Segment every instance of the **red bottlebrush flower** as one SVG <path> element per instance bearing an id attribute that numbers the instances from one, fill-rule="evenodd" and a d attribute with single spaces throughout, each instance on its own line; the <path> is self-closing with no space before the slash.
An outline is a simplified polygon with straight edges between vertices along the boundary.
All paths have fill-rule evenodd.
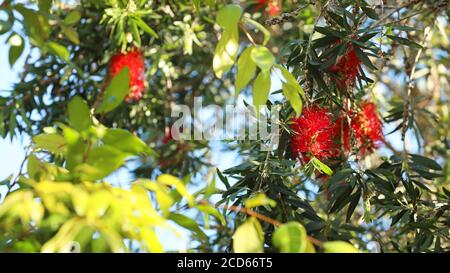
<path id="1" fill-rule="evenodd" d="M 336 63 L 330 67 L 329 71 L 337 74 L 338 78 L 336 82 L 339 88 L 343 89 L 350 86 L 353 86 L 356 78 L 358 74 L 358 68 L 361 64 L 361 60 L 358 57 L 352 44 L 349 44 L 346 52 L 341 56 L 339 56 Z M 341 41 L 336 43 L 337 45 L 341 43 Z"/>
<path id="2" fill-rule="evenodd" d="M 267 8 L 267 13 L 272 16 L 276 16 L 280 14 L 281 10 L 280 6 L 277 0 L 257 0 L 257 4 L 255 8 L 255 10 L 262 10 Z"/>
<path id="3" fill-rule="evenodd" d="M 314 105 L 313 107 L 304 109 L 302 115 L 298 118 L 292 119 L 293 123 L 291 126 L 295 133 L 291 138 L 291 145 L 293 153 L 298 155 L 302 155 L 305 160 L 308 162 L 313 155 L 320 160 L 331 158 L 339 155 L 340 150 L 335 138 L 337 137 L 339 132 L 335 122 L 333 120 L 333 114 L 324 109 Z"/>
<path id="4" fill-rule="evenodd" d="M 352 116 L 351 121 L 351 127 L 353 131 L 359 149 L 362 155 L 372 152 L 374 149 L 378 148 L 380 143 L 383 139 L 382 122 L 377 112 L 376 104 L 366 101 L 361 103 L 361 111 L 354 115 L 350 114 Z M 344 127 L 343 131 L 344 137 L 344 148 L 348 150 L 350 149 L 350 129 L 348 124 L 344 123 Z"/>
<path id="5" fill-rule="evenodd" d="M 129 85 L 130 91 L 126 98 L 127 101 L 135 100 L 139 100 L 143 95 L 145 87 L 145 64 L 143 56 L 139 49 L 134 49 L 126 53 L 119 53 L 115 55 L 111 58 L 110 66 L 109 70 L 112 78 L 113 77 L 120 72 L 123 68 L 127 66 L 129 67 L 130 81 Z"/>
<path id="6" fill-rule="evenodd" d="M 281 10 L 281 9 L 277 2 L 275 1 L 273 1 L 268 4 L 268 14 L 272 16 L 276 16 L 280 14 Z"/>

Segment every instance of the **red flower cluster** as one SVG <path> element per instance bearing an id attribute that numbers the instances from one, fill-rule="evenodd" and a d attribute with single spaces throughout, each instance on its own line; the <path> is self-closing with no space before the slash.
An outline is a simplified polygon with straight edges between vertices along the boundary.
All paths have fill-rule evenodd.
<path id="1" fill-rule="evenodd" d="M 383 141 L 382 123 L 377 112 L 376 104 L 366 101 L 361 104 L 361 111 L 355 114 L 349 113 L 351 117 L 351 127 L 353 131 L 357 144 L 360 149 L 361 154 L 366 154 L 371 152 L 375 149 L 379 147 L 380 141 Z M 344 140 L 344 147 L 346 150 L 350 150 L 350 128 L 345 121 L 343 130 Z"/>
<path id="2" fill-rule="evenodd" d="M 338 134 L 338 128 L 333 120 L 333 115 L 326 110 L 317 106 L 313 106 L 303 110 L 303 114 L 298 118 L 292 119 L 293 123 L 291 126 L 295 133 L 291 139 L 292 149 L 295 154 L 300 155 L 307 161 L 313 156 L 321 160 L 333 157 L 339 155 L 339 147 L 334 139 Z"/>
<path id="3" fill-rule="evenodd" d="M 342 115 L 333 121 L 333 114 L 326 109 L 314 106 L 303 110 L 303 114 L 298 118 L 293 119 L 291 127 L 295 133 L 291 138 L 291 142 L 292 152 L 297 156 L 301 155 L 306 162 L 313 156 L 321 160 L 337 157 L 340 153 L 342 148 L 347 151 L 350 150 L 350 130 L 352 130 L 357 141 L 358 149 L 360 149 L 362 155 L 369 153 L 379 146 L 379 142 L 383 139 L 382 123 L 377 113 L 375 104 L 368 102 L 363 102 L 361 106 L 362 111 L 355 114 L 349 113 L 351 117 L 351 129 L 345 117 Z"/>
<path id="4" fill-rule="evenodd" d="M 266 9 L 267 6 L 267 11 L 269 15 L 274 16 L 276 16 L 280 14 L 281 10 L 280 6 L 277 0 L 257 0 L 258 3 L 256 7 L 256 10 L 259 10 Z"/>
<path id="5" fill-rule="evenodd" d="M 139 49 L 134 49 L 126 53 L 119 53 L 113 56 L 110 63 L 110 73 L 112 78 L 121 71 L 124 67 L 128 66 L 129 70 L 130 78 L 129 88 L 130 86 L 130 92 L 126 98 L 127 101 L 135 100 L 136 101 L 140 99 L 143 95 L 145 87 L 145 64 L 144 59 L 142 53 Z"/>
<path id="6" fill-rule="evenodd" d="M 338 78 L 336 82 L 339 88 L 343 89 L 350 86 L 353 86 L 356 78 L 358 74 L 358 67 L 360 66 L 361 62 L 356 53 L 354 48 L 353 48 L 352 44 L 349 44 L 348 48 L 344 55 L 339 57 L 338 58 L 336 63 L 330 67 L 329 71 L 337 74 Z M 336 44 L 340 44 L 340 41 Z"/>

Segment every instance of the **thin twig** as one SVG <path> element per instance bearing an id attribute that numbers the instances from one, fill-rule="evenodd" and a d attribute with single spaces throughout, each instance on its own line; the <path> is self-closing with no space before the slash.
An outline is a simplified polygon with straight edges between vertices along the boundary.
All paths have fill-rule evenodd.
<path id="1" fill-rule="evenodd" d="M 405 101 L 403 113 L 403 123 L 402 127 L 401 136 L 403 143 L 403 153 L 406 154 L 406 143 L 405 138 L 407 130 L 408 130 L 409 110 L 412 104 L 412 91 L 415 84 L 415 77 L 416 67 L 425 46 L 426 41 L 434 26 L 436 19 L 435 19 L 432 24 L 428 29 L 424 36 L 421 46 L 416 55 L 413 63 L 411 69 L 409 76 L 407 92 L 407 100 Z"/>
<path id="2" fill-rule="evenodd" d="M 283 13 L 279 16 L 269 19 L 265 21 L 265 24 L 271 26 L 276 25 L 295 20 L 295 18 L 299 13 L 302 9 L 304 9 L 310 5 L 310 4 L 314 4 L 312 0 L 311 2 L 307 3 L 300 7 L 290 12 L 284 13 Z"/>
<path id="3" fill-rule="evenodd" d="M 278 227 L 283 224 L 282 223 L 276 220 L 266 216 L 258 213 L 250 209 L 232 205 L 230 206 L 224 205 L 220 206 L 228 210 L 245 213 L 258 219 L 265 222 L 270 224 L 276 227 Z M 313 244 L 320 247 L 323 245 L 323 242 L 317 239 L 307 235 L 307 239 Z"/>

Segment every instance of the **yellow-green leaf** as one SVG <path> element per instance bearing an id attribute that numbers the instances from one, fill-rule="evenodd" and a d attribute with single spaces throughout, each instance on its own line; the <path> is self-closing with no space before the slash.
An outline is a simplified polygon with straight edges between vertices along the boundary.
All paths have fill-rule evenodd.
<path id="1" fill-rule="evenodd" d="M 92 119 L 90 109 L 86 102 L 81 98 L 78 96 L 76 96 L 69 102 L 68 107 L 68 113 L 70 124 L 72 127 L 78 131 L 82 131 L 88 129 L 92 124 Z"/>
<path id="2" fill-rule="evenodd" d="M 185 198 L 190 206 L 194 206 L 194 198 L 188 191 L 184 183 L 179 179 L 171 175 L 167 174 L 162 174 L 157 178 L 157 182 L 166 185 L 175 187 L 179 194 Z"/>
<path id="3" fill-rule="evenodd" d="M 351 244 L 347 242 L 341 241 L 329 241 L 331 242 L 327 242 L 323 243 L 322 247 L 323 247 L 325 253 L 358 253 L 359 251 Z"/>
<path id="4" fill-rule="evenodd" d="M 81 18 L 81 15 L 79 11 L 75 10 L 68 14 L 64 20 L 64 23 L 67 25 L 72 25 L 78 23 Z"/>
<path id="5" fill-rule="evenodd" d="M 299 94 L 294 86 L 291 85 L 287 83 L 283 82 L 282 85 L 282 89 L 283 93 L 286 98 L 290 103 L 296 114 L 296 116 L 300 116 L 302 112 L 302 110 L 303 104 Z"/>
<path id="6" fill-rule="evenodd" d="M 332 175 L 333 173 L 333 171 L 325 164 L 318 159 L 314 157 L 312 160 L 312 162 L 315 168 L 324 173 L 328 175 Z"/>
<path id="7" fill-rule="evenodd" d="M 259 222 L 256 218 L 252 217 L 245 222 L 245 223 L 238 227 L 236 231 L 233 236 L 233 249 L 235 253 L 263 253 L 264 249 L 264 233 L 261 226 Z"/>
<path id="8" fill-rule="evenodd" d="M 213 61 L 213 69 L 217 78 L 222 78 L 223 74 L 227 72 L 231 68 L 235 62 L 237 56 L 238 50 L 238 32 L 237 27 L 230 30 L 225 30 L 222 35 L 215 49 Z"/>
<path id="9" fill-rule="evenodd" d="M 265 106 L 269 96 L 271 85 L 270 70 L 264 70 L 266 71 L 261 71 L 256 78 L 254 82 L 253 89 L 253 104 L 255 107 L 258 114 L 259 112 L 259 107 L 261 106 Z"/>
<path id="10" fill-rule="evenodd" d="M 67 61 L 69 60 L 69 52 L 67 48 L 66 47 L 55 42 L 48 42 L 46 45 L 47 49 L 54 54 L 61 58 L 62 60 Z"/>
<path id="11" fill-rule="evenodd" d="M 308 240 L 307 241 L 307 236 L 306 229 L 300 223 L 296 222 L 289 222 L 282 225 L 275 230 L 272 240 L 274 245 L 283 253 L 304 253 L 306 249 Z"/>
<path id="12" fill-rule="evenodd" d="M 237 65 L 237 75 L 235 85 L 235 96 L 237 97 L 242 89 L 248 84 L 254 75 L 256 70 L 256 65 L 254 61 L 252 60 L 251 55 L 252 50 L 255 46 L 251 46 L 249 47 L 243 51 L 238 60 Z"/>
<path id="13" fill-rule="evenodd" d="M 295 88 L 295 89 L 300 95 L 304 100 L 305 98 L 305 96 L 303 88 L 301 86 L 295 77 L 284 67 L 281 65 L 277 64 L 274 66 L 280 70 L 285 81 L 288 84 Z"/>
<path id="14" fill-rule="evenodd" d="M 79 44 L 79 36 L 77 32 L 76 32 L 74 28 L 68 27 L 63 27 L 62 30 L 64 34 L 69 40 L 75 44 Z"/>
<path id="15" fill-rule="evenodd" d="M 275 62 L 275 58 L 271 52 L 270 51 L 270 50 L 263 46 L 256 46 L 251 52 L 251 58 L 262 71 L 266 71 L 271 69 Z"/>
<path id="16" fill-rule="evenodd" d="M 240 6 L 230 4 L 232 5 L 227 5 L 220 9 L 217 15 L 216 19 L 216 23 L 220 26 L 226 30 L 231 30 L 235 28 L 240 20 L 241 14 L 242 14 L 242 10 Z"/>
<path id="17" fill-rule="evenodd" d="M 259 193 L 252 197 L 251 197 L 245 201 L 245 207 L 248 208 L 253 208 L 255 207 L 268 205 L 272 207 L 274 207 L 276 206 L 276 202 L 273 200 L 269 198 L 263 193 Z"/>
<path id="18" fill-rule="evenodd" d="M 133 154 L 144 153 L 151 155 L 155 155 L 155 152 L 143 141 L 138 137 L 126 130 L 120 129 L 107 129 L 105 134 L 103 138 L 103 142 L 116 148 L 124 152 Z"/>
<path id="19" fill-rule="evenodd" d="M 35 147 L 39 149 L 43 149 L 56 154 L 61 154 L 65 152 L 67 148 L 67 144 L 65 139 L 61 135 L 55 134 L 41 134 L 34 137 L 33 138 L 33 142 L 35 143 Z"/>
<path id="20" fill-rule="evenodd" d="M 121 104 L 124 99 L 129 91 L 129 87 L 130 75 L 128 67 L 124 67 L 112 80 L 108 87 L 106 89 L 104 93 L 104 98 L 97 110 L 98 113 L 106 113 L 111 111 Z"/>

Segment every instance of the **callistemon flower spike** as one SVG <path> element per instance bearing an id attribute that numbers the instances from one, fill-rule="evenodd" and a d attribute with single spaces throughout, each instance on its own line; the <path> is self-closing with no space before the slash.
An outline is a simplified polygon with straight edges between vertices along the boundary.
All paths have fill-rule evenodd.
<path id="1" fill-rule="evenodd" d="M 344 128 L 344 145 L 347 150 L 351 149 L 350 148 L 350 127 L 351 127 L 359 149 L 361 154 L 365 155 L 374 151 L 374 149 L 378 148 L 384 137 L 382 130 L 382 122 L 377 111 L 377 107 L 374 103 L 366 101 L 361 102 L 361 110 L 356 113 L 348 113 L 351 117 L 351 126 L 349 127 L 347 122 Z"/>
<path id="2" fill-rule="evenodd" d="M 344 89 L 354 86 L 355 79 L 358 75 L 358 71 L 360 64 L 361 66 L 361 61 L 358 57 L 352 44 L 349 44 L 347 49 L 343 56 L 339 56 L 335 64 L 331 66 L 329 70 L 334 73 L 336 73 L 337 77 L 336 83 L 339 88 Z M 335 45 L 337 46 L 342 42 L 339 42 Z"/>
<path id="3" fill-rule="evenodd" d="M 133 100 L 136 101 L 142 98 L 145 88 L 145 63 L 144 58 L 142 52 L 138 49 L 133 49 L 125 53 L 120 52 L 116 54 L 111 58 L 110 65 L 109 69 L 111 77 L 113 77 L 120 72 L 126 65 L 129 69 L 130 79 L 129 85 L 130 91 L 125 100 L 129 102 Z"/>
<path id="4" fill-rule="evenodd" d="M 291 146 L 293 154 L 300 156 L 307 162 L 309 161 L 312 156 L 322 160 L 338 156 L 340 152 L 340 148 L 337 144 L 336 138 L 338 138 L 339 133 L 339 129 L 336 123 L 333 119 L 333 114 L 327 110 L 316 105 L 314 105 L 304 109 L 302 114 L 300 117 L 292 119 L 291 129 L 292 128 L 294 132 L 291 138 Z"/>

